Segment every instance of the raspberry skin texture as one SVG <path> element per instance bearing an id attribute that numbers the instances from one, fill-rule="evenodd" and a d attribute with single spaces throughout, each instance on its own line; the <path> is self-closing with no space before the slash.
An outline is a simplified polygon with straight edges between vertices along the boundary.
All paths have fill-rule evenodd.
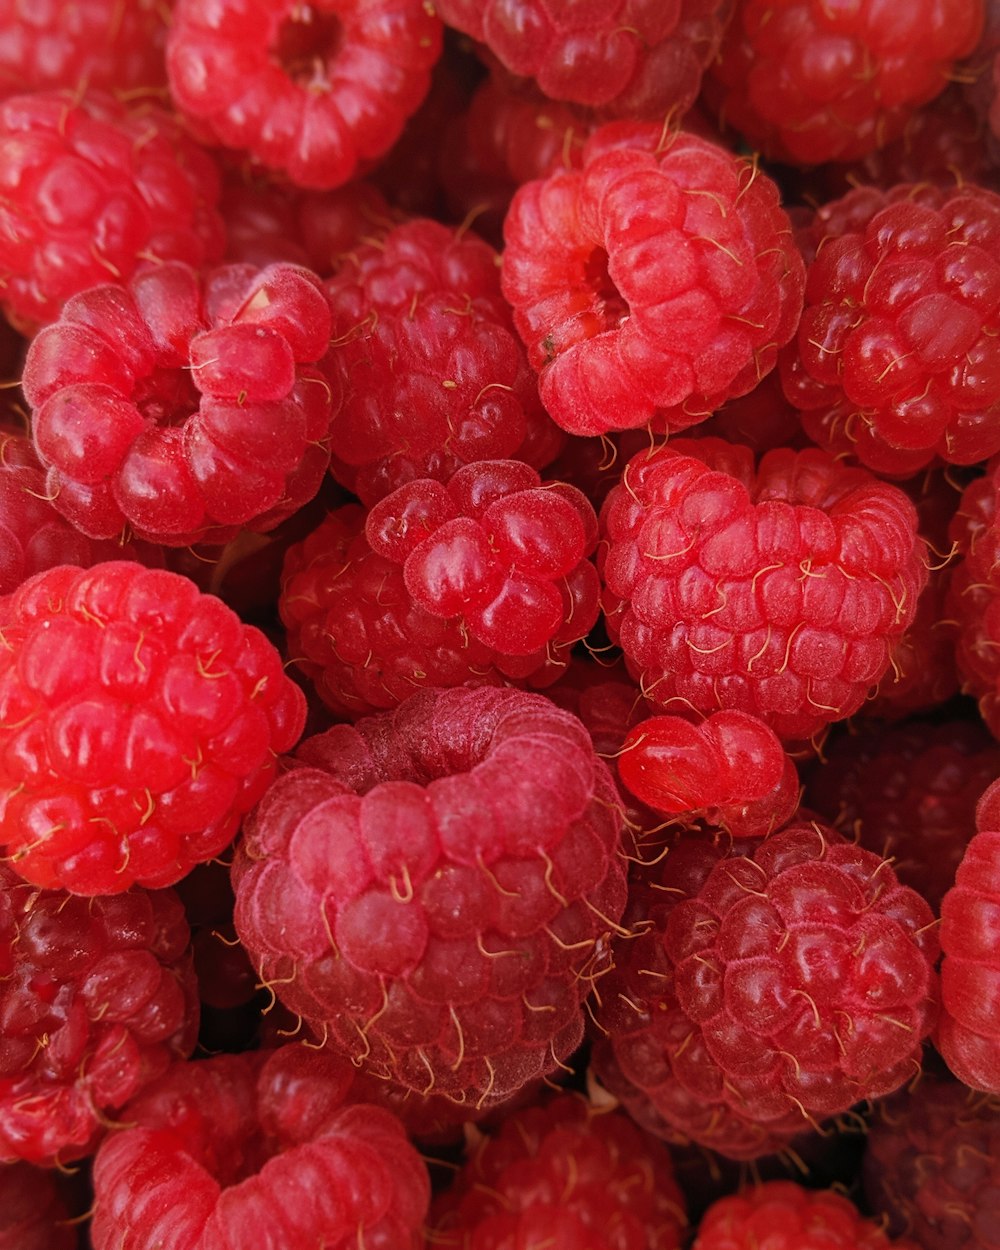
<path id="1" fill-rule="evenodd" d="M 77 1237 L 52 1173 L 26 1164 L 8 1164 L 0 1168 L 0 1250 L 77 1250 Z"/>
<path id="2" fill-rule="evenodd" d="M 61 1165 L 92 1153 L 114 1114 L 173 1061 L 192 1053 L 198 1029 L 198 999 L 183 908 L 173 891 L 134 890 L 115 897 L 84 899 L 26 885 L 11 868 L 0 864 L 0 1012 L 3 1022 L 3 1047 L 0 1053 L 0 1177 L 10 1162 L 19 1159 L 46 1166 Z M 0 1214 L 0 1247 L 5 1244 Z"/>
<path id="3" fill-rule="evenodd" d="M 303 543 L 293 546 L 286 555 L 279 609 L 287 630 L 290 654 L 331 709 L 347 718 L 398 705 L 418 688 L 514 682 L 542 688 L 566 670 L 573 645 L 588 633 L 598 616 L 599 583 L 588 556 L 596 541 L 596 517 L 581 492 L 564 484 L 541 483 L 536 471 L 518 461 L 485 461 L 464 466 L 444 485 L 430 479 L 408 483 L 381 501 L 367 516 L 356 504 L 335 509 Z"/>
<path id="4" fill-rule="evenodd" d="M 127 1108 L 129 1126 L 105 1140 L 94 1163 L 95 1209 L 91 1236 L 95 1250 L 238 1250 L 256 1242 L 284 1250 L 321 1246 L 328 1250 L 362 1250 L 366 1247 L 418 1250 L 424 1245 L 420 1231 L 429 1203 L 428 1171 L 396 1118 L 384 1109 L 357 1102 L 351 1088 L 354 1070 L 347 1061 L 288 1044 L 277 1050 L 220 1056 L 193 1063 L 178 1063 Z"/>
<path id="5" fill-rule="evenodd" d="M 609 940 L 625 904 L 625 872 L 620 847 L 622 813 L 613 782 L 581 723 L 540 695 L 505 689 L 480 688 L 421 692 L 397 709 L 307 739 L 295 754 L 298 766 L 279 778 L 246 823 L 234 864 L 235 926 L 264 983 L 317 1034 L 369 1071 L 419 1093 L 438 1093 L 477 1111 L 498 1103 L 534 1079 L 553 1072 L 583 1039 L 582 1007 L 594 979 L 607 969 Z"/>
<path id="6" fill-rule="evenodd" d="M 28 350 L 23 379 L 37 453 L 47 467 L 47 492 L 60 512 L 90 537 L 111 539 L 127 533 L 170 546 L 227 542 L 244 527 L 266 532 L 316 495 L 328 466 L 329 391 L 315 364 L 326 350 L 331 316 L 318 278 L 309 270 L 281 263 L 261 270 L 239 265 L 222 266 L 202 276 L 188 265 L 171 262 L 137 275 L 125 286 L 103 284 L 69 300 L 58 321 L 39 332 Z"/>
<path id="7" fill-rule="evenodd" d="M 579 1095 L 564 1094 L 509 1116 L 494 1134 L 481 1137 L 457 1178 L 432 1208 L 429 1237 L 434 1246 L 449 1250 L 503 1250 L 507 1246 L 549 1244 L 573 1250 L 680 1250 L 685 1229 L 684 1200 L 664 1145 L 638 1129 L 622 1112 L 597 1111 Z"/>
<path id="8" fill-rule="evenodd" d="M 325 287 L 332 311 L 332 344 L 323 364 L 335 401 L 331 430 L 334 477 L 370 506 L 407 481 L 429 477 L 445 481 L 462 465 L 480 460 L 520 458 L 539 469 L 556 455 L 563 439 L 542 408 L 534 375 L 512 325 L 510 310 L 501 294 L 497 253 L 476 235 L 422 218 L 399 224 L 351 250 Z"/>
<path id="9" fill-rule="evenodd" d="M 0 102 L 0 163 L 5 211 L 0 286 L 0 306 L 15 326 L 28 334 L 56 319 L 69 297 L 112 278 L 124 282 L 140 269 L 159 262 L 180 261 L 199 267 L 217 262 L 223 254 L 226 233 L 217 209 L 221 177 L 213 158 L 187 135 L 173 116 L 146 102 L 129 109 L 104 92 L 88 91 L 82 98 L 70 92 L 51 91 L 17 96 Z"/>
<path id="10" fill-rule="evenodd" d="M 417 0 L 325 0 L 304 7 L 294 0 L 177 0 L 168 38 L 167 67 L 174 106 L 207 141 L 240 151 L 271 172 L 284 174 L 295 186 L 319 190 L 340 187 L 388 151 L 428 91 L 431 70 L 442 49 L 442 26 L 432 7 Z"/>
<path id="11" fill-rule="evenodd" d="M 235 835 L 241 815 L 259 799 L 274 776 L 276 756 L 295 744 L 306 719 L 303 694 L 285 675 L 279 654 L 261 632 L 242 624 L 233 611 L 180 575 L 123 561 L 99 564 L 89 571 L 62 565 L 31 578 L 0 605 L 0 817 L 4 843 L 16 872 L 35 885 L 83 894 L 117 894 L 135 884 L 158 888 L 175 883 L 197 863 L 219 854 Z"/>
<path id="12" fill-rule="evenodd" d="M 751 450 L 715 439 L 679 440 L 634 456 L 602 508 L 598 565 L 604 586 L 603 608 L 611 638 L 622 646 L 628 666 L 650 700 L 666 712 L 736 710 L 761 718 L 783 741 L 806 740 L 856 711 L 889 666 L 892 649 L 912 620 L 927 574 L 914 506 L 901 490 L 816 449 L 770 451 L 756 465 Z"/>
<path id="13" fill-rule="evenodd" d="M 704 98 L 730 127 L 769 158 L 805 166 L 858 159 L 898 136 L 915 110 L 944 91 L 956 62 L 975 48 L 983 26 L 984 0 L 920 0 L 903 8 L 865 0 L 836 8 L 817 0 L 789 0 L 776 10 L 769 0 L 738 0 L 734 17 L 724 35 L 719 55 L 706 76 Z"/>
<path id="14" fill-rule="evenodd" d="M 805 432 L 818 444 L 889 476 L 908 477 L 938 458 L 952 464 L 974 464 L 1000 450 L 1000 378 L 992 346 L 1000 324 L 1000 196 L 986 188 L 899 184 L 885 193 L 864 187 L 822 207 L 801 241 L 807 252 L 815 250 L 806 277 L 805 306 L 795 339 L 782 354 L 779 364 L 785 396 L 801 411 Z"/>
<path id="15" fill-rule="evenodd" d="M 542 401 L 555 422 L 571 433 L 587 435 L 647 425 L 672 433 L 698 423 L 728 399 L 751 390 L 775 364 L 777 352 L 794 334 L 802 304 L 804 271 L 776 185 L 754 165 L 695 135 L 665 131 L 660 124 L 618 123 L 601 127 L 585 142 L 580 170 L 562 170 L 518 189 L 505 220 L 502 287 L 539 380 Z"/>
<path id="16" fill-rule="evenodd" d="M 670 1140 L 692 1140 L 729 1157 L 750 1159 L 779 1149 L 809 1125 L 840 1114 L 862 1099 L 891 1093 L 912 1076 L 937 1015 L 937 933 L 931 908 L 916 892 L 900 885 L 889 863 L 819 824 L 793 824 L 742 851 L 738 842 L 728 851 L 703 839 L 681 839 L 633 888 L 622 925 L 633 929 L 644 919 L 647 927 L 634 940 L 613 942 L 614 969 L 601 981 L 592 1064 L 598 1078 L 644 1128 Z"/>

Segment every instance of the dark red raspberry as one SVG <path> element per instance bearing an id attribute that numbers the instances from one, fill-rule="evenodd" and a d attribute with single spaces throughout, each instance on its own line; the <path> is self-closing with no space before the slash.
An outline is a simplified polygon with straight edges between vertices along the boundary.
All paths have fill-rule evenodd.
<path id="1" fill-rule="evenodd" d="M 809 1124 L 846 1111 L 856 1102 L 893 1091 L 913 1075 L 936 1016 L 938 938 L 931 908 L 917 893 L 899 884 L 889 862 L 819 825 L 798 824 L 771 835 L 742 854 L 739 842 L 727 851 L 702 839 L 683 839 L 634 886 L 623 924 L 646 929 L 631 940 L 613 942 L 614 969 L 601 980 L 593 1063 L 597 1076 L 645 1128 L 671 1138 L 688 1138 L 735 1158 L 750 1158 L 779 1149 Z"/>
<path id="2" fill-rule="evenodd" d="M 191 1053 L 197 1036 L 197 993 L 189 949 L 189 932 L 181 904 L 172 891 L 134 890 L 114 898 L 82 899 L 28 885 L 6 866 L 0 863 L 0 1166 L 17 1158 L 49 1166 L 90 1154 L 108 1125 L 109 1118 L 174 1059 Z M 3 1205 L 0 1201 L 0 1242 L 3 1246 Z"/>
<path id="3" fill-rule="evenodd" d="M 757 715 L 785 740 L 806 739 L 856 711 L 889 666 L 892 649 L 910 623 L 927 576 L 914 506 L 903 492 L 860 469 L 847 468 L 823 451 L 777 449 L 766 454 L 755 469 L 750 449 L 709 439 L 683 440 L 634 456 L 601 511 L 605 541 L 598 548 L 608 626 L 648 698 L 668 713 L 688 707 L 707 714 L 725 707 Z"/>
<path id="4" fill-rule="evenodd" d="M 593 982 L 607 970 L 608 943 L 625 903 L 624 863 L 619 848 L 622 814 L 613 782 L 580 722 L 538 694 L 482 688 L 418 693 L 396 710 L 307 739 L 295 754 L 299 765 L 278 780 L 246 823 L 234 867 L 236 927 L 264 982 L 317 1033 L 369 1070 L 418 1092 L 436 1092 L 471 1107 L 490 1106 L 558 1067 L 582 1040 L 582 1007 Z"/>
<path id="5" fill-rule="evenodd" d="M 321 1246 L 326 1250 L 420 1250 L 430 1188 L 426 1168 L 395 1116 L 381 1108 L 359 1103 L 349 1094 L 354 1070 L 348 1062 L 294 1045 L 271 1052 L 221 1056 L 194 1063 L 177 1065 L 128 1107 L 129 1125 L 104 1141 L 94 1165 L 95 1210 L 92 1228 L 93 1250 L 209 1250 L 235 1250 L 256 1243 L 291 1249 Z"/>
<path id="6" fill-rule="evenodd" d="M 730 397 L 748 392 L 774 365 L 778 349 L 792 337 L 801 309 L 803 269 L 776 186 L 752 164 L 701 138 L 652 124 L 622 123 L 602 127 L 586 140 L 580 170 L 563 170 L 519 188 L 506 219 L 502 289 L 514 308 L 514 322 L 540 375 L 540 394 L 548 412 L 568 432 L 588 435 L 654 423 L 656 428 L 675 431 L 698 423 Z"/>
<path id="7" fill-rule="evenodd" d="M 587 558 L 597 538 L 593 509 L 576 489 L 560 483 L 541 483 L 536 471 L 519 461 L 484 461 L 464 466 L 445 485 L 429 479 L 411 482 L 384 498 L 367 516 L 354 504 L 334 510 L 304 543 L 290 548 L 285 564 L 280 608 L 293 658 L 313 680 L 323 701 L 347 716 L 396 705 L 421 686 L 452 687 L 474 680 L 487 685 L 510 681 L 542 686 L 554 681 L 567 666 L 572 646 L 592 628 L 598 613 L 599 586 L 596 571 Z"/>
<path id="8" fill-rule="evenodd" d="M 961 1083 L 925 1072 L 919 1083 L 878 1104 L 868 1126 L 862 1175 L 868 1208 L 888 1221 L 887 1232 L 912 1235 L 922 1250 L 998 1250 L 1000 1246 L 1000 1103 L 975 1094 Z"/>
<path id="9" fill-rule="evenodd" d="M 939 457 L 949 463 L 972 464 L 1000 450 L 1000 373 L 992 346 L 1000 328 L 1000 195 L 976 186 L 943 187 L 902 184 L 885 193 L 865 187 L 821 208 L 801 242 L 815 256 L 808 269 L 804 310 L 796 337 L 781 356 L 781 374 L 786 396 L 801 412 L 807 434 L 839 455 L 850 455 L 876 471 L 905 478 Z"/>
<path id="10" fill-rule="evenodd" d="M 821 0 L 787 0 L 776 10 L 770 0 L 737 0 L 736 10 L 706 80 L 705 98 L 717 109 L 726 123 L 769 157 L 804 165 L 857 159 L 899 135 L 915 110 L 945 89 L 955 62 L 974 50 L 983 26 L 984 0 L 915 0 L 903 7 L 866 0 L 834 7 Z"/>
<path id="11" fill-rule="evenodd" d="M 177 260 L 199 267 L 219 260 L 224 250 L 224 228 L 216 207 L 220 192 L 219 172 L 211 156 L 189 138 L 173 116 L 145 102 L 130 110 L 111 97 L 94 91 L 83 95 L 54 91 L 14 97 L 0 103 L 0 154 L 4 207 L 4 244 L 0 266 L 0 306 L 15 324 L 27 332 L 56 319 L 67 298 L 88 288 L 111 280 L 123 282 L 149 263 Z"/>
<path id="12" fill-rule="evenodd" d="M 333 393 L 333 475 L 369 505 L 410 480 L 431 477 L 445 482 L 462 464 L 517 456 L 540 468 L 556 455 L 563 440 L 541 407 L 536 381 L 512 327 L 510 311 L 500 293 L 497 253 L 476 235 L 423 219 L 403 223 L 352 249 L 326 287 L 332 310 L 332 346 L 323 364 Z"/>
<path id="13" fill-rule="evenodd" d="M 621 1112 L 598 1111 L 579 1096 L 565 1094 L 508 1116 L 495 1134 L 480 1137 L 470 1158 L 432 1209 L 429 1243 L 444 1250 L 502 1250 L 516 1246 L 585 1247 L 589 1250 L 624 1250 L 633 1246 L 645 1250 L 680 1250 L 685 1228 L 684 1200 L 664 1146 L 641 1131 Z"/>
<path id="14" fill-rule="evenodd" d="M 337 188 L 388 150 L 429 89 L 431 69 L 441 50 L 442 28 L 432 6 L 419 0 L 321 0 L 308 4 L 289 0 L 177 0 L 168 38 L 167 65 L 174 104 L 210 141 L 244 152 L 263 167 L 284 173 L 297 186 L 319 189 Z"/>
<path id="15" fill-rule="evenodd" d="M 52 1173 L 26 1164 L 0 1166 L 0 1250 L 77 1250 L 77 1236 L 58 1190 Z"/>
<path id="16" fill-rule="evenodd" d="M 242 814 L 259 799 L 274 775 L 276 753 L 292 748 L 302 729 L 305 704 L 300 690 L 285 676 L 279 654 L 259 631 L 243 625 L 234 612 L 177 574 L 114 561 L 83 571 L 63 565 L 31 578 L 0 606 L 0 829 L 16 871 L 34 884 L 86 894 L 115 894 L 136 883 L 156 888 L 177 882 L 195 863 L 215 857 L 232 839 Z"/>
<path id="17" fill-rule="evenodd" d="M 113 538 L 130 531 L 155 542 L 182 547 L 198 541 L 225 542 L 244 527 L 271 529 L 316 495 L 328 465 L 329 390 L 314 364 L 326 350 L 331 318 L 318 278 L 306 269 L 280 263 L 259 271 L 244 265 L 223 266 L 202 277 L 191 267 L 172 262 L 134 276 L 127 286 L 98 286 L 68 301 L 59 320 L 38 333 L 29 350 L 22 383 L 31 407 L 35 446 L 48 469 L 49 495 L 61 513 L 93 538 Z"/>
<path id="18" fill-rule="evenodd" d="M 799 411 L 784 397 L 777 369 L 765 375 L 751 391 L 728 401 L 715 413 L 691 432 L 694 437 L 719 437 L 729 442 L 744 444 L 759 455 L 779 447 L 799 449 L 812 445 L 803 433 Z"/>

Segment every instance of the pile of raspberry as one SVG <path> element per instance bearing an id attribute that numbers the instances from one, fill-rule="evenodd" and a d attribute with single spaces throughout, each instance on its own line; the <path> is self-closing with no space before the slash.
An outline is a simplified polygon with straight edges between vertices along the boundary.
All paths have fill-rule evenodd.
<path id="1" fill-rule="evenodd" d="M 0 1250 L 1000 1250 L 1000 60 L 1000 9 L 984 0 L 670 0 L 172 0 L 0 0 Z"/>

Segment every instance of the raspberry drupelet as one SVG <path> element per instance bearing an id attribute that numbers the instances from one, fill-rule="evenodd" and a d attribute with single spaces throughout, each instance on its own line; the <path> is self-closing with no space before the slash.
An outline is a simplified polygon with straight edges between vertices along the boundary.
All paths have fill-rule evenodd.
<path id="1" fill-rule="evenodd" d="M 53 1173 L 27 1164 L 0 1165 L 0 1250 L 78 1250 L 78 1240 L 74 1225 L 58 1191 Z"/>
<path id="2" fill-rule="evenodd" d="M 292 0 L 177 0 L 168 38 L 167 65 L 172 96 L 177 109 L 207 141 L 239 150 L 270 171 L 283 173 L 296 186 L 329 190 L 345 183 L 388 151 L 430 88 L 430 72 L 441 51 L 442 27 L 431 5 L 420 0 L 316 0 L 308 5 Z"/>
<path id="3" fill-rule="evenodd" d="M 241 815 L 257 801 L 273 778 L 276 755 L 293 747 L 305 719 L 303 693 L 285 676 L 279 654 L 261 632 L 242 624 L 233 611 L 180 575 L 113 561 L 84 570 L 62 565 L 32 577 L 0 605 L 0 829 L 11 862 L 21 876 L 39 886 L 64 888 L 80 894 L 116 894 L 136 883 L 156 888 L 177 882 L 194 864 L 220 854 L 235 834 Z"/>
<path id="4" fill-rule="evenodd" d="M 583 1040 L 583 1004 L 594 981 L 608 969 L 609 941 L 625 904 L 625 870 L 620 848 L 622 811 L 612 779 L 581 723 L 540 695 L 505 689 L 480 688 L 418 693 L 397 709 L 308 738 L 296 752 L 294 768 L 278 779 L 247 821 L 234 864 L 235 926 L 264 983 L 318 1035 L 368 1070 L 422 1094 L 436 1092 L 477 1111 L 502 1101 L 532 1080 L 554 1072 Z"/>

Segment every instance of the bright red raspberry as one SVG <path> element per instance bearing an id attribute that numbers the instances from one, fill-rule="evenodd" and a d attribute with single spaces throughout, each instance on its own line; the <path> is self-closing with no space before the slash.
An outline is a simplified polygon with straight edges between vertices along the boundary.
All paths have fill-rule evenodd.
<path id="1" fill-rule="evenodd" d="M 695 838 L 683 839 L 633 887 L 623 924 L 646 928 L 636 938 L 613 941 L 614 970 L 601 979 L 593 1062 L 597 1076 L 645 1128 L 669 1138 L 686 1137 L 736 1159 L 773 1152 L 810 1124 L 844 1112 L 856 1102 L 893 1091 L 912 1076 L 936 1017 L 938 939 L 932 909 L 917 893 L 899 884 L 889 862 L 817 824 L 796 824 L 753 844 L 748 853 Z"/>
<path id="2" fill-rule="evenodd" d="M 53 1173 L 26 1164 L 0 1165 L 0 1250 L 77 1250 L 77 1235 L 58 1190 Z"/>
<path id="3" fill-rule="evenodd" d="M 916 0 L 904 6 L 867 0 L 832 6 L 821 0 L 785 0 L 776 10 L 771 0 L 737 0 L 735 15 L 724 36 L 719 57 L 708 70 L 705 97 L 731 127 L 770 158 L 806 165 L 857 159 L 899 135 L 915 110 L 945 89 L 955 62 L 974 49 L 983 26 L 984 0 Z"/>
<path id="4" fill-rule="evenodd" d="M 397 705 L 417 688 L 512 681 L 547 686 L 567 667 L 573 645 L 592 628 L 598 613 L 599 584 L 595 569 L 587 558 L 596 541 L 596 518 L 582 493 L 562 483 L 542 483 L 534 469 L 519 461 L 484 461 L 464 466 L 445 485 L 430 479 L 411 482 L 384 498 L 367 516 L 355 504 L 336 509 L 304 542 L 291 548 L 286 558 L 279 609 L 288 632 L 290 652 L 329 707 L 348 716 Z"/>
<path id="5" fill-rule="evenodd" d="M 895 1235 L 910 1233 L 922 1250 L 1000 1250 L 1000 1108 L 995 1099 L 985 1099 L 957 1081 L 925 1072 L 918 1083 L 877 1104 L 868 1125 L 862 1176 L 868 1208 L 888 1222 L 887 1231 Z"/>
<path id="6" fill-rule="evenodd" d="M 777 449 L 766 454 L 755 469 L 750 449 L 709 439 L 677 441 L 633 457 L 602 509 L 603 542 L 598 549 L 608 627 L 648 699 L 667 712 L 688 707 L 707 714 L 723 708 L 752 713 L 786 740 L 806 739 L 856 711 L 889 666 L 892 649 L 910 623 L 927 576 L 914 506 L 903 492 L 860 469 L 845 467 L 824 451 Z"/>
<path id="7" fill-rule="evenodd" d="M 172 891 L 134 890 L 114 898 L 83 899 L 29 886 L 11 869 L 0 863 L 0 1011 L 4 1039 L 0 1052 L 0 1177 L 9 1161 L 19 1159 L 52 1166 L 91 1154 L 108 1126 L 108 1118 L 176 1059 L 191 1054 L 197 1035 L 197 992 L 189 948 L 189 931 L 181 904 Z M 0 1202 L 0 1243 L 3 1247 L 3 1206 Z"/>
<path id="8" fill-rule="evenodd" d="M 320 0 L 307 5 L 294 0 L 177 0 L 168 40 L 167 64 L 174 105 L 210 141 L 248 154 L 253 161 L 305 188 L 328 189 L 339 186 L 388 151 L 428 90 L 431 69 L 441 51 L 442 27 L 431 5 L 415 0 Z"/>
<path id="9" fill-rule="evenodd" d="M 502 285 L 533 366 L 539 370 L 541 399 L 554 420 L 571 433 L 591 435 L 650 423 L 671 432 L 698 423 L 730 397 L 748 392 L 774 365 L 778 349 L 792 337 L 801 311 L 803 268 L 776 185 L 753 164 L 699 137 L 644 123 L 619 123 L 600 128 L 585 142 L 580 170 L 564 169 L 519 188 L 506 219 Z"/>
<path id="10" fill-rule="evenodd" d="M 972 464 L 1000 450 L 1000 372 L 992 345 L 1000 327 L 1000 194 L 974 186 L 899 185 L 885 192 L 864 187 L 820 208 L 801 242 L 813 258 L 807 273 L 804 311 L 795 339 L 782 354 L 780 365 L 785 395 L 800 412 L 810 438 L 840 455 L 849 455 L 878 472 L 907 477 L 939 457 L 949 463 Z"/>
<path id="11" fill-rule="evenodd" d="M 420 1093 L 436 1092 L 476 1109 L 496 1103 L 559 1066 L 583 1038 L 582 1008 L 591 986 L 607 969 L 608 943 L 625 903 L 625 872 L 619 846 L 622 814 L 613 782 L 581 723 L 540 695 L 506 689 L 479 688 L 417 693 L 398 709 L 307 739 L 295 754 L 298 765 L 276 782 L 247 822 L 234 865 L 236 927 L 264 982 L 317 1033 L 366 1068 Z"/>
<path id="12" fill-rule="evenodd" d="M 38 886 L 65 888 L 81 894 L 116 894 L 136 883 L 154 888 L 175 883 L 196 863 L 219 854 L 235 834 L 241 815 L 258 800 L 274 775 L 275 755 L 294 746 L 304 723 L 302 692 L 285 676 L 278 652 L 258 630 L 243 625 L 234 612 L 178 574 L 114 561 L 83 570 L 62 565 L 31 578 L 0 605 L 0 824 L 2 840 L 18 873 Z"/>
<path id="13" fill-rule="evenodd" d="M 174 117 L 147 102 L 130 109 L 106 94 L 51 91 L 14 97 L 0 103 L 0 177 L 4 206 L 4 243 L 0 265 L 0 305 L 14 324 L 28 332 L 57 318 L 64 302 L 78 292 L 110 280 L 126 282 L 139 268 L 176 259 L 198 267 L 218 261 L 224 250 L 224 226 L 216 208 L 220 192 L 219 172 L 210 154 L 193 142 Z"/>
<path id="14" fill-rule="evenodd" d="M 442 1250 L 502 1250 L 516 1246 L 585 1247 L 589 1250 L 624 1250 L 635 1246 L 647 1250 L 680 1250 L 685 1228 L 684 1198 L 674 1176 L 669 1154 L 662 1144 L 641 1131 L 621 1112 L 598 1111 L 579 1095 L 564 1094 L 508 1116 L 495 1134 L 480 1137 L 461 1171 L 432 1209 L 428 1241 Z"/>
<path id="15" fill-rule="evenodd" d="M 320 1245 L 326 1250 L 420 1250 L 430 1188 L 426 1168 L 397 1119 L 385 1109 L 357 1102 L 349 1093 L 354 1071 L 348 1062 L 294 1045 L 268 1052 L 222 1056 L 176 1066 L 128 1107 L 129 1125 L 105 1140 L 93 1167 L 96 1203 L 91 1235 L 95 1250 L 235 1250 L 257 1243 L 297 1250 Z"/>
<path id="16" fill-rule="evenodd" d="M 202 277 L 189 266 L 173 262 L 138 274 L 125 286 L 103 284 L 69 300 L 59 320 L 38 333 L 28 352 L 22 386 L 32 410 L 34 444 L 48 471 L 49 494 L 59 511 L 92 538 L 113 538 L 130 531 L 151 541 L 182 547 L 198 541 L 225 542 L 243 527 L 267 531 L 316 495 L 328 465 L 329 390 L 314 364 L 325 352 L 330 330 L 329 310 L 317 276 L 297 266 L 278 264 L 259 271 L 244 265 L 223 266 Z"/>
<path id="17" fill-rule="evenodd" d="M 326 287 L 332 310 L 332 346 L 323 363 L 333 395 L 334 414 L 331 429 L 334 476 L 369 505 L 410 480 L 431 477 L 445 482 L 462 464 L 515 457 L 540 468 L 556 455 L 563 439 L 542 408 L 535 378 L 512 326 L 510 310 L 501 296 L 497 253 L 476 235 L 423 218 L 398 225 L 350 251 Z"/>

